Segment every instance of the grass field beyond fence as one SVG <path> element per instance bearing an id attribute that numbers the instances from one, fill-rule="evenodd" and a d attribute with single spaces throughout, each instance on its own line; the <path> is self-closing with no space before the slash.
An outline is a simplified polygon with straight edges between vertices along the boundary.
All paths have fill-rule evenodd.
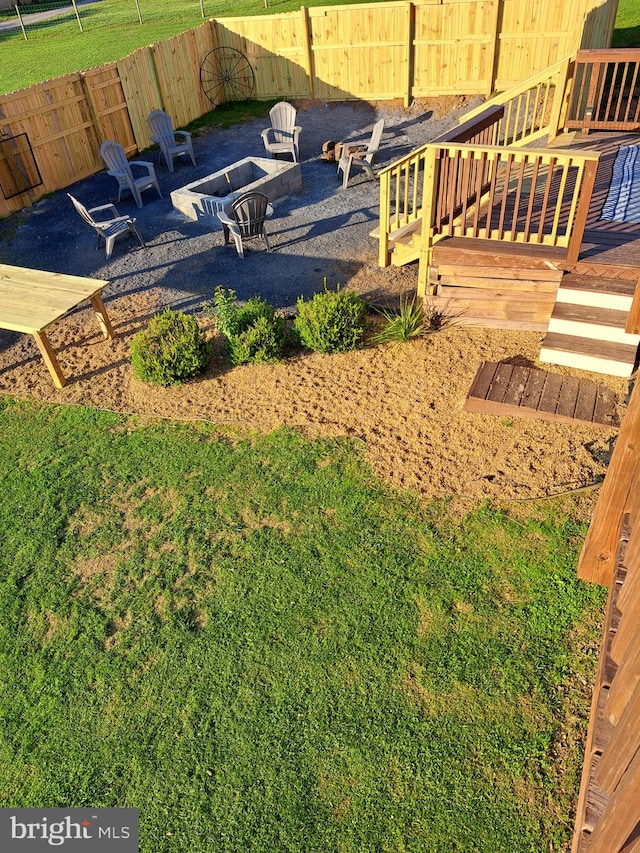
<path id="1" fill-rule="evenodd" d="M 422 507 L 408 495 L 389 491 L 371 475 L 358 442 L 308 440 L 285 430 L 254 438 L 223 433 L 208 425 L 151 424 L 89 409 L 50 407 L 0 397 L 1 558 L 0 613 L 0 806 L 127 806 L 140 808 L 142 853 L 224 851 L 453 852 L 512 853 L 566 849 L 582 754 L 580 746 L 599 640 L 596 624 L 604 599 L 602 589 L 575 581 L 576 554 L 585 532 L 569 504 L 519 505 L 517 517 L 485 506 L 462 518 L 444 504 Z"/>
<path id="2" fill-rule="evenodd" d="M 139 22 L 134 0 L 104 0 L 78 6 L 83 29 L 80 33 L 75 13 L 69 12 L 64 16 L 44 20 L 27 25 L 27 41 L 18 26 L 11 29 L 0 28 L 0 45 L 2 52 L 0 68 L 0 93 L 6 93 L 67 74 L 99 66 L 123 57 L 140 48 L 200 25 L 203 21 L 202 8 L 207 18 L 243 17 L 299 11 L 301 4 L 296 0 L 279 0 L 266 5 L 260 0 L 240 0 L 231 7 L 228 3 L 217 0 L 203 0 L 202 6 L 198 0 L 164 0 L 154 3 L 149 0 L 138 0 L 143 24 Z M 618 47 L 640 46 L 640 5 L 634 0 L 620 0 L 613 44 Z M 52 3 L 20 6 L 22 15 L 31 15 L 35 10 L 52 10 Z M 345 5 L 344 0 L 308 0 L 306 7 Z M 15 10 L 0 10 L 0 24 L 8 20 L 16 21 Z M 351 5 L 367 0 L 352 0 Z"/>

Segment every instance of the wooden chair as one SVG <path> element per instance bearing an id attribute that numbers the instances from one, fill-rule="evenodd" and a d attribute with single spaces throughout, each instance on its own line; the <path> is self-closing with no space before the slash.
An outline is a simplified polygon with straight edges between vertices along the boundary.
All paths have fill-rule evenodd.
<path id="1" fill-rule="evenodd" d="M 101 239 L 105 240 L 106 256 L 108 261 L 111 256 L 114 242 L 119 235 L 128 234 L 135 235 L 144 249 L 145 245 L 142 237 L 135 224 L 135 219 L 129 216 L 121 216 L 114 205 L 108 204 L 88 209 L 71 195 L 67 194 L 79 214 L 86 223 L 93 228 L 97 235 L 97 248 L 99 248 Z M 111 215 L 95 217 L 94 214 L 102 214 L 103 212 Z"/>
<path id="2" fill-rule="evenodd" d="M 165 112 L 160 110 L 153 110 L 149 115 L 147 120 L 152 133 L 151 140 L 159 145 L 160 151 L 159 160 L 163 157 L 170 172 L 174 171 L 173 158 L 187 154 L 195 167 L 196 162 L 191 139 L 191 133 L 180 130 L 174 130 L 171 117 Z"/>
<path id="3" fill-rule="evenodd" d="M 225 209 L 219 211 L 217 215 L 223 227 L 225 245 L 229 245 L 229 237 L 233 238 L 238 255 L 244 259 L 243 241 L 259 237 L 264 239 L 267 252 L 270 252 L 270 248 L 265 227 L 265 220 L 267 216 L 272 215 L 273 210 L 266 195 L 258 192 L 247 192 L 240 196 Z"/>
<path id="4" fill-rule="evenodd" d="M 162 199 L 162 194 L 156 177 L 153 164 L 146 161 L 128 161 L 123 147 L 117 142 L 110 140 L 105 140 L 100 147 L 100 155 L 107 167 L 108 174 L 116 178 L 118 182 L 118 203 L 120 200 L 122 191 L 127 188 L 134 198 L 139 209 L 143 207 L 141 193 L 148 188 L 155 188 Z M 146 173 L 136 177 L 133 172 L 133 167 L 138 167 Z"/>
<path id="5" fill-rule="evenodd" d="M 350 148 L 356 148 L 358 144 L 352 142 L 346 143 L 342 143 L 342 153 L 339 160 L 337 170 L 339 174 L 342 170 L 343 176 L 343 189 L 347 187 L 348 182 L 350 175 L 351 168 L 357 166 L 363 169 L 368 178 L 375 179 L 375 174 L 372 168 L 372 162 L 379 148 L 384 128 L 384 119 L 380 119 L 374 126 L 370 139 L 364 148 L 347 153 Z"/>
<path id="6" fill-rule="evenodd" d="M 299 152 L 299 135 L 302 127 L 296 125 L 297 110 L 289 102 L 278 102 L 270 111 L 271 127 L 263 130 L 261 134 L 264 146 L 269 156 L 273 158 L 279 154 L 291 154 L 294 162 L 298 162 Z"/>

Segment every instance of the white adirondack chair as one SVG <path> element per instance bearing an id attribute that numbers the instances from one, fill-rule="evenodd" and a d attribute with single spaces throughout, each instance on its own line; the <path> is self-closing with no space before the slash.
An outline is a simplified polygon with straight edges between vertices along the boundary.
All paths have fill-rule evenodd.
<path id="1" fill-rule="evenodd" d="M 384 127 L 384 119 L 380 119 L 374 126 L 369 141 L 363 149 L 347 153 L 351 147 L 356 147 L 357 143 L 350 142 L 343 143 L 342 154 L 339 160 L 337 169 L 338 175 L 342 170 L 343 176 L 343 189 L 347 187 L 352 167 L 358 167 L 362 168 L 370 179 L 375 179 L 375 174 L 372 168 L 372 163 L 376 153 L 379 149 Z"/>
<path id="2" fill-rule="evenodd" d="M 100 147 L 100 155 L 107 167 L 108 174 L 116 178 L 118 182 L 118 203 L 120 200 L 123 189 L 128 189 L 134 198 L 139 209 L 143 207 L 141 193 L 148 188 L 155 188 L 162 199 L 162 194 L 156 177 L 153 164 L 147 161 L 128 161 L 123 147 L 117 142 L 110 140 L 105 140 Z M 138 167 L 143 170 L 144 174 L 135 176 L 132 167 Z"/>
<path id="3" fill-rule="evenodd" d="M 144 249 L 145 243 L 135 224 L 135 218 L 128 216 L 121 216 L 115 206 L 111 204 L 104 205 L 88 209 L 70 194 L 67 194 L 79 214 L 86 223 L 93 228 L 97 235 L 97 245 L 99 249 L 101 239 L 105 241 L 106 255 L 107 261 L 111 257 L 113 245 L 117 237 L 123 234 L 130 234 L 135 235 Z"/>
<path id="4" fill-rule="evenodd" d="M 289 102 L 278 102 L 270 111 L 271 127 L 263 130 L 261 134 L 264 146 L 269 156 L 273 158 L 279 154 L 291 154 L 294 162 L 298 162 L 299 150 L 299 136 L 302 128 L 296 125 L 297 110 Z"/>
<path id="5" fill-rule="evenodd" d="M 152 134 L 152 141 L 160 146 L 160 160 L 163 156 L 170 172 L 174 171 L 174 158 L 185 154 L 189 156 L 193 165 L 197 165 L 192 145 L 191 132 L 180 130 L 174 130 L 171 117 L 166 112 L 159 110 L 153 110 L 147 118 Z"/>

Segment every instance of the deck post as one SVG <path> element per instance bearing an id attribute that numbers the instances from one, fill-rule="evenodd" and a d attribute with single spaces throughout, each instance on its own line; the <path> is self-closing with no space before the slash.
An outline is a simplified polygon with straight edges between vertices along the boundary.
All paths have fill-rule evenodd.
<path id="1" fill-rule="evenodd" d="M 390 219 L 389 213 L 391 172 L 386 170 L 379 173 L 380 185 L 379 229 L 379 242 L 378 265 L 382 268 L 389 266 L 390 262 L 389 237 Z"/>
<path id="2" fill-rule="evenodd" d="M 440 150 L 436 145 L 426 147 L 424 162 L 424 201 L 420 242 L 417 293 L 419 297 L 424 298 L 427 294 L 430 270 L 433 260 L 434 226 L 436 208 L 439 189 L 439 164 Z"/>
<path id="3" fill-rule="evenodd" d="M 598 160 L 590 160 L 585 163 L 582 185 L 579 189 L 580 194 L 574 222 L 571 231 L 567 254 L 567 262 L 572 264 L 577 262 L 588 217 L 597 174 Z"/>

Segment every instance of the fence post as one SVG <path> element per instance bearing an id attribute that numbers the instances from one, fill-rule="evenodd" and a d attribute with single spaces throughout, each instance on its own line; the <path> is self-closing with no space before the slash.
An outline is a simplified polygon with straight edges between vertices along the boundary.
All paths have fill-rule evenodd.
<path id="1" fill-rule="evenodd" d="M 301 5 L 300 12 L 302 16 L 303 29 L 305 41 L 306 73 L 307 73 L 309 94 L 310 99 L 315 98 L 314 87 L 314 71 L 313 54 L 311 42 L 312 38 L 309 11 L 307 7 Z"/>
<path id="2" fill-rule="evenodd" d="M 492 25 L 491 56 L 488 64 L 489 70 L 489 77 L 485 94 L 488 98 L 494 91 L 494 84 L 497 74 L 497 66 L 499 59 L 499 50 L 501 26 L 501 12 L 503 0 L 493 0 L 494 4 Z"/>
<path id="3" fill-rule="evenodd" d="M 411 104 L 413 84 L 414 62 L 414 56 L 413 45 L 415 30 L 415 8 L 413 2 L 408 2 L 407 7 L 406 33 L 405 55 L 406 73 L 404 105 L 407 109 Z"/>
<path id="4" fill-rule="evenodd" d="M 27 40 L 27 35 L 19 9 L 18 5 L 15 5 L 15 8 L 17 15 L 22 31 L 24 39 Z"/>
<path id="5" fill-rule="evenodd" d="M 80 32 L 83 32 L 83 29 L 81 21 L 76 3 L 76 0 L 72 0 L 72 2 L 75 13 L 79 27 Z"/>
<path id="6" fill-rule="evenodd" d="M 200 0 L 200 4 L 201 16 L 204 20 L 205 17 L 205 11 L 204 4 L 204 0 Z"/>
<path id="7" fill-rule="evenodd" d="M 136 9 L 139 22 L 141 24 L 143 23 L 141 13 L 139 2 L 139 0 L 135 0 Z"/>

